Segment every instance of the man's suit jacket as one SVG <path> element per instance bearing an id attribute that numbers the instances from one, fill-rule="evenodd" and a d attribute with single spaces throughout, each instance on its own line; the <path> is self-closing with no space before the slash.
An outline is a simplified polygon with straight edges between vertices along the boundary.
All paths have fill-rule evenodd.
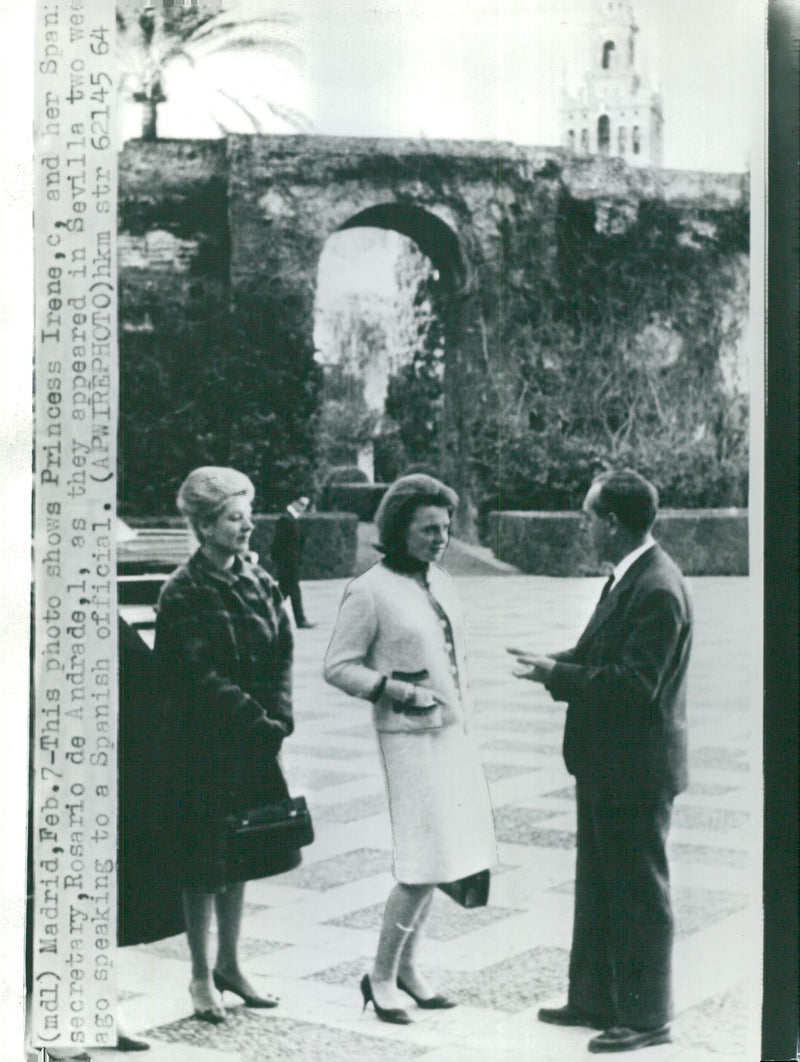
<path id="1" fill-rule="evenodd" d="M 599 604 L 574 649 L 556 655 L 557 662 L 546 684 L 554 699 L 568 702 L 564 739 L 564 757 L 567 768 L 582 785 L 621 797 L 651 794 L 672 797 L 687 787 L 687 672 L 692 636 L 692 607 L 681 571 L 657 543 L 633 563 L 619 582 Z"/>
<path id="2" fill-rule="evenodd" d="M 278 519 L 271 548 L 271 554 L 279 579 L 289 582 L 295 582 L 299 580 L 300 539 L 298 521 L 290 512 L 284 512 Z"/>

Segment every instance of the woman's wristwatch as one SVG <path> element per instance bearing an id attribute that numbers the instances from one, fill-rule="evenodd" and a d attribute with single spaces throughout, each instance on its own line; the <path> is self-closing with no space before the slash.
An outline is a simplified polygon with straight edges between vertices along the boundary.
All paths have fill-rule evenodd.
<path id="1" fill-rule="evenodd" d="M 404 706 L 412 706 L 416 700 L 417 689 L 416 685 L 410 684 L 403 698 L 402 702 Z"/>

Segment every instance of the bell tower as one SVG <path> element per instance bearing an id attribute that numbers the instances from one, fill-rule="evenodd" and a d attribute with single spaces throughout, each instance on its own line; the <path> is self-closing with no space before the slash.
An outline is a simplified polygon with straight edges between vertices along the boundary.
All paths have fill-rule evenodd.
<path id="1" fill-rule="evenodd" d="M 633 166 L 660 166 L 662 157 L 662 136 L 663 116 L 660 96 L 646 85 L 640 70 L 637 43 L 638 30 L 631 4 L 625 0 L 596 0 L 590 36 L 590 61 L 578 93 L 562 92 L 561 114 L 562 144 L 576 154 L 620 157 Z"/>

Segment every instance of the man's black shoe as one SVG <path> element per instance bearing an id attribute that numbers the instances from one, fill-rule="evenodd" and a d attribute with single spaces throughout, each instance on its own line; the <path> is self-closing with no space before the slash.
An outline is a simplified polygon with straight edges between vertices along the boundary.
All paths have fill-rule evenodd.
<path id="1" fill-rule="evenodd" d="M 542 1022 L 564 1026 L 579 1026 L 594 1029 L 606 1029 L 610 1023 L 590 1015 L 576 1007 L 568 1004 L 558 1008 L 540 1008 L 538 1012 L 538 1019 Z"/>
<path id="2" fill-rule="evenodd" d="M 307 629 L 314 628 L 315 624 L 304 620 L 304 621 L 297 623 L 297 629 Z"/>
<path id="3" fill-rule="evenodd" d="M 671 1042 L 671 1038 L 669 1024 L 647 1030 L 634 1030 L 629 1028 L 616 1026 L 608 1029 L 588 1042 L 588 1050 L 593 1053 L 616 1052 L 630 1051 L 645 1047 Z"/>

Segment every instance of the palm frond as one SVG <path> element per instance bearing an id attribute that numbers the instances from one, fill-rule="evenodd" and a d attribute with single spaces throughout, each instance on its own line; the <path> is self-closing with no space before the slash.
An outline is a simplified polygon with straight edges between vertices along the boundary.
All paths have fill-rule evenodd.
<path id="1" fill-rule="evenodd" d="M 263 126 L 260 119 L 239 99 L 235 98 L 223 90 L 218 90 L 218 94 L 227 100 L 241 111 L 248 119 L 251 122 L 254 132 L 258 133 L 263 132 Z M 225 132 L 230 132 L 230 129 L 225 128 L 222 124 L 216 117 L 212 116 L 216 124 Z"/>
<path id="2" fill-rule="evenodd" d="M 197 59 L 227 51 L 262 51 L 288 60 L 297 66 L 303 65 L 305 60 L 305 52 L 299 45 L 275 33 L 274 27 L 268 24 L 254 25 L 246 27 L 234 27 L 211 35 L 199 37 L 193 36 L 184 45 Z"/>
<path id="3" fill-rule="evenodd" d="M 261 98 L 260 100 L 268 110 L 298 132 L 309 133 L 314 133 L 314 128 L 313 124 L 305 114 L 289 106 L 280 104 Z"/>

